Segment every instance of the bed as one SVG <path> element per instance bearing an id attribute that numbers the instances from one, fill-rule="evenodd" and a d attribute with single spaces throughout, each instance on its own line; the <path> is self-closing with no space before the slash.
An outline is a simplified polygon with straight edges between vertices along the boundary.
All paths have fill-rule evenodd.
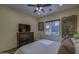
<path id="1" fill-rule="evenodd" d="M 52 41 L 45 39 L 41 39 L 43 40 L 39 40 L 29 44 L 25 45 L 21 47 L 17 50 L 16 50 L 15 54 L 57 54 L 60 46 L 62 44 L 59 42 Z"/>

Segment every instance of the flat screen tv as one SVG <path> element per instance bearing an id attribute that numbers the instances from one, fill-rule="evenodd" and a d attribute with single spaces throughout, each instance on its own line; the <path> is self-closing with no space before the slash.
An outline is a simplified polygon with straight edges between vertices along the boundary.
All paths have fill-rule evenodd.
<path id="1" fill-rule="evenodd" d="M 30 28 L 31 30 L 30 25 L 24 24 L 19 24 L 19 28 L 18 31 L 21 32 L 30 32 Z"/>

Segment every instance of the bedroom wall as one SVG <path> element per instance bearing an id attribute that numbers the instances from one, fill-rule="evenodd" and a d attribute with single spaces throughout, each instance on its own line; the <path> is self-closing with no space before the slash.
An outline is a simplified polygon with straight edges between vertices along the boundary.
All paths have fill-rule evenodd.
<path id="1" fill-rule="evenodd" d="M 18 24 L 20 23 L 27 24 L 31 25 L 31 31 L 34 32 L 34 36 L 36 40 L 37 38 L 37 22 L 35 18 L 24 14 L 17 11 L 15 11 L 11 9 L 1 6 L 0 7 L 0 52 L 10 49 L 15 48 L 17 45 L 17 39 L 16 34 L 18 31 Z"/>
<path id="2" fill-rule="evenodd" d="M 73 15 L 77 15 L 78 17 L 78 22 L 77 20 L 78 24 L 77 22 L 78 27 L 77 28 L 79 34 L 79 7 L 75 7 L 77 8 L 74 8 L 60 12 L 53 14 L 40 18 L 39 18 L 38 22 L 43 22 L 53 20 L 61 18 L 60 19 L 63 17 L 65 17 Z M 39 31 L 38 34 L 39 34 L 39 38 L 45 38 L 56 41 L 61 41 L 62 37 L 61 39 L 61 30 L 60 32 L 60 36 L 48 36 L 44 34 L 44 31 Z"/>

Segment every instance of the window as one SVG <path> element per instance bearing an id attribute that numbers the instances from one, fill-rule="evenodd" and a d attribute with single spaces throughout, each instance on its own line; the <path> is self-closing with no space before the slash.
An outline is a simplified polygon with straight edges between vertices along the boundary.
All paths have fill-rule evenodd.
<path id="1" fill-rule="evenodd" d="M 46 24 L 45 22 L 45 34 L 47 35 L 51 35 L 51 22 L 47 22 Z"/>
<path id="2" fill-rule="evenodd" d="M 45 25 L 45 34 L 48 35 L 59 35 L 60 30 L 59 32 L 60 28 L 60 21 L 58 20 L 53 20 L 55 21 L 46 22 Z"/>

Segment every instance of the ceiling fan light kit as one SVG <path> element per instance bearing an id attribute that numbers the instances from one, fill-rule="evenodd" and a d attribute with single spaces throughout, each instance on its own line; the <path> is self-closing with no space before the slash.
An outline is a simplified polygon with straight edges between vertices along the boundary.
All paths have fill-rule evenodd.
<path id="1" fill-rule="evenodd" d="M 38 12 L 37 14 L 40 15 L 42 13 Z"/>
<path id="2" fill-rule="evenodd" d="M 42 9 L 42 7 L 38 7 L 40 8 L 36 7 L 37 12 L 38 11 L 41 11 Z"/>
<path id="3" fill-rule="evenodd" d="M 48 7 L 52 5 L 50 4 L 29 4 L 26 6 L 35 7 L 35 9 L 33 13 L 39 12 L 36 14 L 40 15 L 42 11 L 44 14 L 45 12 L 44 7 Z"/>

